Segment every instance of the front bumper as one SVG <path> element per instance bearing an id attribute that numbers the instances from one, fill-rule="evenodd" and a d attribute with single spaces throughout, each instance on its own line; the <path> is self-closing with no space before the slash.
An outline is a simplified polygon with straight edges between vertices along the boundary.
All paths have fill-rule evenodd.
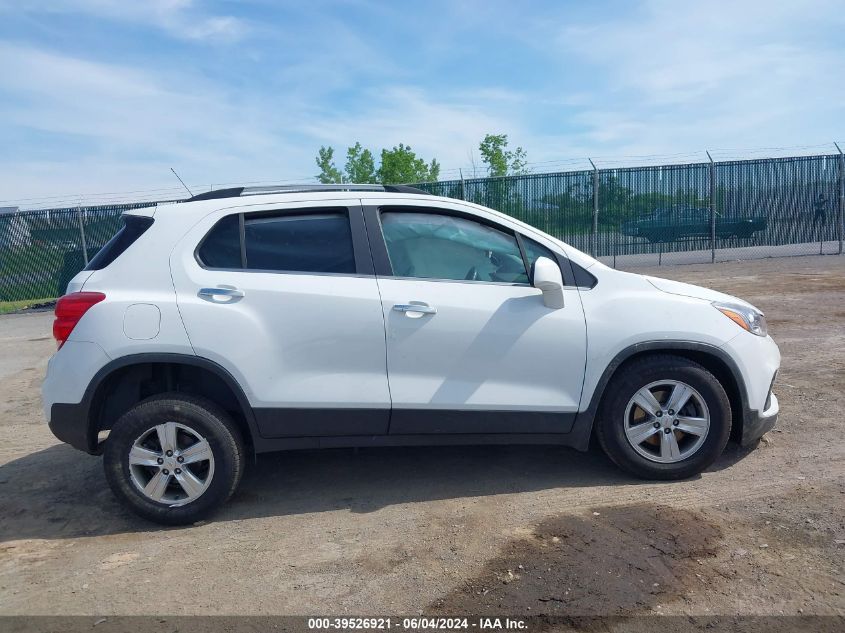
<path id="1" fill-rule="evenodd" d="M 740 445 L 744 447 L 750 446 L 760 439 L 764 434 L 774 428 L 777 422 L 779 413 L 779 404 L 776 396 L 771 393 L 769 407 L 761 413 L 757 411 L 746 411 L 742 429 L 742 434 L 740 440 Z"/>
<path id="2" fill-rule="evenodd" d="M 770 336 L 760 337 L 746 332 L 742 332 L 721 347 L 729 354 L 739 372 L 738 378 L 742 401 L 742 420 L 741 433 L 738 438 L 742 446 L 752 445 L 765 433 L 775 426 L 779 411 L 779 404 L 772 391 L 781 359 L 778 347 Z"/>

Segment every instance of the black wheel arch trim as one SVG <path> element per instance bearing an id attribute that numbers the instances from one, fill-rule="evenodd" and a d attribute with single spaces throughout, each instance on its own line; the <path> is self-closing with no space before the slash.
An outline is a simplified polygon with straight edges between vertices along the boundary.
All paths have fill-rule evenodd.
<path id="1" fill-rule="evenodd" d="M 203 357 L 177 353 L 154 353 L 131 354 L 114 359 L 99 369 L 90 382 L 80 403 L 76 404 L 54 403 L 51 410 L 50 428 L 56 437 L 78 449 L 91 454 L 99 454 L 103 451 L 98 441 L 99 424 L 96 418 L 96 401 L 99 389 L 106 379 L 116 371 L 130 366 L 154 363 L 191 365 L 205 369 L 217 375 L 233 392 L 253 438 L 258 436 L 257 426 L 252 407 L 239 383 L 229 371 L 218 363 Z"/>
<path id="2" fill-rule="evenodd" d="M 745 383 L 737 364 L 730 355 L 721 348 L 714 345 L 695 341 L 677 340 L 653 340 L 633 344 L 617 353 L 604 370 L 594 390 L 587 408 L 577 414 L 576 424 L 586 441 L 589 440 L 598 410 L 607 387 L 618 368 L 626 361 L 636 355 L 646 352 L 658 353 L 691 352 L 709 355 L 722 362 L 729 370 L 735 383 L 741 409 L 739 422 L 742 426 L 746 420 L 755 419 L 759 414 L 750 410 Z"/>

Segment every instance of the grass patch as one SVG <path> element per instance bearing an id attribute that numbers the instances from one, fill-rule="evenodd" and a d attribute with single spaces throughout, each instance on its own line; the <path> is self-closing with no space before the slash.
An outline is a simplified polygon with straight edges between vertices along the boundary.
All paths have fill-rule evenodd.
<path id="1" fill-rule="evenodd" d="M 54 301 L 54 298 L 39 298 L 41 299 L 36 299 L 13 301 L 0 301 L 0 315 L 12 313 L 40 304 Z"/>

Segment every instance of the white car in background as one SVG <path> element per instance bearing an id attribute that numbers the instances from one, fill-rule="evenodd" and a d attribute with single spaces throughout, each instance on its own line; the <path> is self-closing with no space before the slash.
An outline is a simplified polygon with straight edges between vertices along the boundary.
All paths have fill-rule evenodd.
<path id="1" fill-rule="evenodd" d="M 71 283 L 57 304 L 54 333 L 60 347 L 50 361 L 43 389 L 44 410 L 54 435 L 77 448 L 104 456 L 106 479 L 117 496 L 136 513 L 160 523 L 191 523 L 220 505 L 235 491 L 249 454 L 268 451 L 328 447 L 452 444 L 563 444 L 585 451 L 593 435 L 616 465 L 641 478 L 680 479 L 700 473 L 718 457 L 731 437 L 748 446 L 775 424 L 779 404 L 771 391 L 781 358 L 761 312 L 744 301 L 699 287 L 617 271 L 542 232 L 494 210 L 400 186 L 339 185 L 220 190 L 197 196 L 187 202 L 134 210 L 124 215 L 124 227 Z"/>

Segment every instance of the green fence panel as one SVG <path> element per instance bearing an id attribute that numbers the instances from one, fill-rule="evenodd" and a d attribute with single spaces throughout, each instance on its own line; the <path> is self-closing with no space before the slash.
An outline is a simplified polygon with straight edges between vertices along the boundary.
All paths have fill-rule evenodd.
<path id="1" fill-rule="evenodd" d="M 842 253 L 843 160 L 838 154 L 742 161 L 653 166 L 423 183 L 415 185 L 432 193 L 482 204 L 524 221 L 613 265 L 645 265 L 672 261 L 697 262 L 766 257 L 770 256 Z"/>

